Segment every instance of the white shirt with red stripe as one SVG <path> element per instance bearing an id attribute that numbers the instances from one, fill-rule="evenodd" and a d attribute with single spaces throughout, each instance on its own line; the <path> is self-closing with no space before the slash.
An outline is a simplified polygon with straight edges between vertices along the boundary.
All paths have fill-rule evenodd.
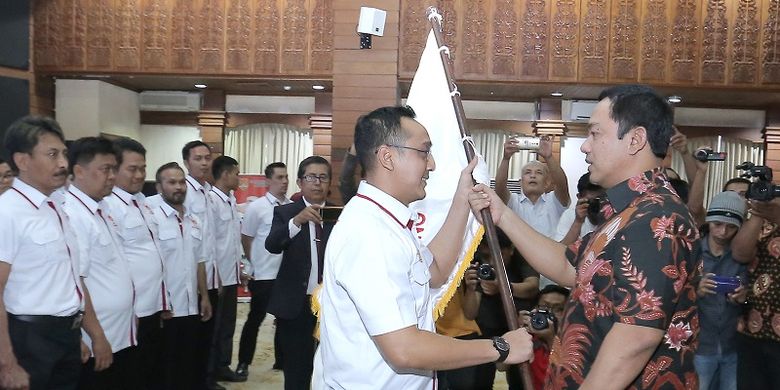
<path id="1" fill-rule="evenodd" d="M 205 259 L 206 277 L 207 288 L 211 290 L 219 287 L 219 276 L 214 253 L 214 241 L 213 216 L 211 215 L 210 198 L 207 194 L 211 191 L 212 186 L 207 181 L 202 185 L 189 174 L 185 176 L 188 184 L 184 205 L 188 212 L 196 216 L 200 222 L 203 235 L 202 239 L 203 243 L 201 247 L 202 253 L 200 257 Z"/>
<path id="2" fill-rule="evenodd" d="M 184 215 L 180 217 L 177 211 L 163 200 L 159 194 L 146 199 L 147 203 L 154 212 L 154 220 L 159 241 L 159 247 L 166 266 L 165 280 L 171 299 L 173 317 L 181 317 L 199 314 L 197 270 L 199 263 L 206 263 L 202 256 L 202 241 L 203 235 L 202 226 L 197 216 L 185 209 Z"/>
<path id="3" fill-rule="evenodd" d="M 228 195 L 214 185 L 208 194 L 210 198 L 210 203 L 213 226 L 215 259 L 223 287 L 240 284 L 240 262 L 242 253 L 240 232 L 241 228 L 241 221 L 236 206 L 236 200 L 232 193 Z"/>
<path id="4" fill-rule="evenodd" d="M 358 194 L 349 201 L 329 237 L 324 260 L 323 285 L 319 295 L 320 305 L 320 343 L 314 361 L 312 389 L 380 389 L 429 390 L 435 387 L 435 374 L 431 371 L 422 370 L 398 374 L 384 359 L 372 337 L 381 335 L 412 326 L 424 331 L 435 332 L 432 311 L 429 267 L 433 261 L 432 254 L 409 229 L 412 225 L 408 222 L 416 217 L 410 209 L 388 194 L 364 181 L 358 187 Z"/>
<path id="5" fill-rule="evenodd" d="M 60 208 L 63 200 L 57 192 L 48 197 L 19 178 L 15 178 L 11 189 L 0 195 L 0 261 L 10 264 L 11 268 L 2 298 L 8 313 L 19 315 L 38 315 L 67 316 L 75 314 L 84 307 L 81 297 L 81 287 L 78 277 L 78 261 L 77 248 L 69 243 L 73 241 L 72 233 L 65 214 Z"/>
<path id="6" fill-rule="evenodd" d="M 117 352 L 127 347 L 136 345 L 136 320 L 133 306 L 135 293 L 128 265 L 104 216 L 107 206 L 103 201 L 99 204 L 72 184 L 66 191 L 64 209 L 68 216 L 78 242 L 81 274 L 84 278 L 84 282 L 89 291 L 93 307 L 102 328 L 112 348 L 112 352 Z M 82 337 L 86 345 L 91 348 L 92 343 L 86 332 L 82 331 Z"/>
<path id="7" fill-rule="evenodd" d="M 108 205 L 106 219 L 118 238 L 118 243 L 128 263 L 132 280 L 136 289 L 135 310 L 138 317 L 146 317 L 164 310 L 170 310 L 170 303 L 164 280 L 164 264 L 160 254 L 151 222 L 154 217 L 153 210 L 147 205 L 143 193 L 133 195 L 116 186 L 110 195 L 103 200 Z"/>
<path id="8" fill-rule="evenodd" d="M 251 248 L 251 258 L 252 274 L 255 280 L 275 280 L 281 264 L 283 254 L 272 254 L 265 249 L 265 242 L 270 232 L 273 218 L 273 211 L 276 206 L 292 203 L 289 199 L 285 198 L 281 200 L 277 198 L 269 192 L 262 197 L 253 201 L 247 206 L 241 226 L 241 232 L 242 234 L 253 238 Z"/>

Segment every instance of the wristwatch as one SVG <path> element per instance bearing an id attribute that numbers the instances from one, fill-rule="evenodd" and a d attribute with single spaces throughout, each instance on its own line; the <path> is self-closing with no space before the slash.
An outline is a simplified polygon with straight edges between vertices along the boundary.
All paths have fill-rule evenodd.
<path id="1" fill-rule="evenodd" d="M 494 362 L 501 363 L 505 361 L 509 354 L 510 349 L 510 345 L 506 340 L 501 337 L 496 336 L 492 338 L 494 348 L 499 352 L 499 358 Z"/>

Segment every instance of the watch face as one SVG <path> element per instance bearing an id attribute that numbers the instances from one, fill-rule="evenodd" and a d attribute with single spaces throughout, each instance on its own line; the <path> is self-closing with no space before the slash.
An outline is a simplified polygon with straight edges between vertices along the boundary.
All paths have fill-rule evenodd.
<path id="1" fill-rule="evenodd" d="M 494 342 L 496 348 L 502 351 L 508 351 L 510 348 L 509 344 L 502 338 L 496 338 Z"/>

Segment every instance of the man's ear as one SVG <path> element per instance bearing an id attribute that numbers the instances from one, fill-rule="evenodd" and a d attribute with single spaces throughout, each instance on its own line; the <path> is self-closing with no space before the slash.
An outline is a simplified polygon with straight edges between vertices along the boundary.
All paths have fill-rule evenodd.
<path id="1" fill-rule="evenodd" d="M 81 176 L 82 172 L 83 174 L 84 169 L 82 166 L 78 164 L 74 164 L 73 167 L 72 175 L 74 179 L 77 177 Z"/>
<path id="2" fill-rule="evenodd" d="M 27 153 L 16 152 L 18 153 L 14 153 L 12 157 L 15 164 L 20 172 L 26 172 L 28 169 L 29 162 L 31 155 Z"/>
<path id="3" fill-rule="evenodd" d="M 629 137 L 629 155 L 636 155 L 647 146 L 648 142 L 647 137 L 647 131 L 645 127 L 641 126 L 632 129 L 625 135 Z"/>
<path id="4" fill-rule="evenodd" d="M 381 145 L 377 150 L 377 164 L 384 169 L 390 171 L 394 171 L 394 165 L 393 156 L 391 152 L 389 147 L 385 145 Z"/>
<path id="5" fill-rule="evenodd" d="M 157 193 L 162 194 L 162 187 L 160 183 L 156 183 L 155 186 Z"/>

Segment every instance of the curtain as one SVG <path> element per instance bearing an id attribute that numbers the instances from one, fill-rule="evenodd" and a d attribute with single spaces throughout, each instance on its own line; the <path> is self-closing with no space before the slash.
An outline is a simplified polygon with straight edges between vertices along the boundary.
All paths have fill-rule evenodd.
<path id="1" fill-rule="evenodd" d="M 505 142 L 509 137 L 518 134 L 500 130 L 478 129 L 472 131 L 472 137 L 477 151 L 483 156 L 488 167 L 489 173 L 491 178 L 495 178 L 498 166 L 503 157 L 503 146 Z M 509 181 L 521 179 L 521 168 L 528 162 L 536 159 L 536 153 L 528 150 L 521 150 L 512 157 L 509 168 Z"/>
<path id="2" fill-rule="evenodd" d="M 688 138 L 688 147 L 691 152 L 703 147 L 710 147 L 714 150 L 727 152 L 727 159 L 722 162 L 710 162 L 706 178 L 705 198 L 705 208 L 708 207 L 709 201 L 714 195 L 722 191 L 723 186 L 729 179 L 740 176 L 742 172 L 735 169 L 736 165 L 746 161 L 750 161 L 757 165 L 764 165 L 764 152 L 763 145 L 754 143 L 751 141 L 740 139 L 721 137 L 721 146 L 718 150 L 718 136 Z M 689 181 L 686 176 L 682 158 L 679 153 L 673 152 L 671 167 L 685 180 Z"/>
<path id="3" fill-rule="evenodd" d="M 224 148 L 224 154 L 234 158 L 239 161 L 241 173 L 262 174 L 265 166 L 273 162 L 281 161 L 287 165 L 290 181 L 294 182 L 298 165 L 303 159 L 313 154 L 313 142 L 311 130 L 284 124 L 249 124 L 226 129 Z"/>

